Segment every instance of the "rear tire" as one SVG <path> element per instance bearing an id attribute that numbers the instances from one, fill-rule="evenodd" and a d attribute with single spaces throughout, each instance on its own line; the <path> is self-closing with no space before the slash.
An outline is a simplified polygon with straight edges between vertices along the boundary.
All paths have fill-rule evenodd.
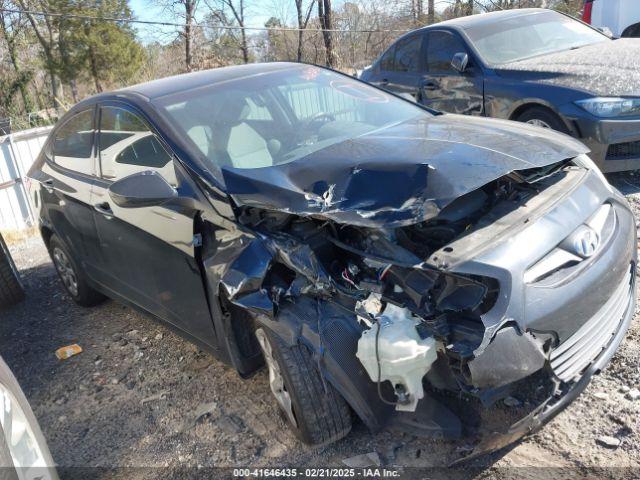
<path id="1" fill-rule="evenodd" d="M 261 327 L 255 331 L 269 369 L 271 388 L 286 419 L 294 433 L 302 442 L 314 446 L 323 446 L 334 442 L 346 436 L 352 428 L 351 410 L 343 398 L 327 380 L 323 380 L 310 352 L 305 345 L 288 346 L 275 334 Z M 274 383 L 285 391 L 278 394 L 274 391 Z M 273 374 L 281 374 L 281 381 L 274 381 Z M 274 372 L 271 362 L 275 362 L 275 368 L 279 372 Z M 285 406 L 289 397 L 289 409 Z M 283 393 L 285 398 L 282 402 Z"/>
<path id="2" fill-rule="evenodd" d="M 555 113 L 548 109 L 543 107 L 534 106 L 526 109 L 524 112 L 517 116 L 516 120 L 522 122 L 538 126 L 555 130 L 566 134 L 570 134 L 570 132 L 564 123 Z"/>
<path id="3" fill-rule="evenodd" d="M 1 235 L 0 236 L 0 307 L 7 307 L 18 303 L 24 299 L 25 295 L 23 286 L 21 282 L 19 273 L 7 247 Z"/>
<path id="4" fill-rule="evenodd" d="M 94 306 L 104 301 L 106 297 L 91 287 L 87 279 L 86 274 L 76 261 L 67 248 L 56 235 L 53 235 L 49 242 L 49 251 L 52 261 L 65 290 L 78 305 L 88 307 Z"/>

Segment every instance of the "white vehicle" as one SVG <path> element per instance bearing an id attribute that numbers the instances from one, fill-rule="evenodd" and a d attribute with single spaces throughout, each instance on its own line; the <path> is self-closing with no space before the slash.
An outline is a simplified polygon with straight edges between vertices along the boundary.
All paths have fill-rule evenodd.
<path id="1" fill-rule="evenodd" d="M 601 29 L 608 28 L 615 37 L 640 37 L 640 0 L 585 0 L 582 18 L 583 21 Z"/>

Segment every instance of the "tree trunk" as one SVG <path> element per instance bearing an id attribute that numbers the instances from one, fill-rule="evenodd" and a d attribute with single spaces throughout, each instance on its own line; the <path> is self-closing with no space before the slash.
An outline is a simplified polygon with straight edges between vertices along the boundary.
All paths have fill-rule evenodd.
<path id="1" fill-rule="evenodd" d="M 302 53 L 303 31 L 302 32 L 303 24 L 302 1 L 303 0 L 295 0 L 296 9 L 297 13 L 298 27 L 298 36 L 297 57 L 297 61 L 300 62 L 302 58 Z"/>
<path id="2" fill-rule="evenodd" d="M 91 74 L 94 81 L 94 84 L 97 92 L 99 93 L 103 92 L 103 88 L 100 81 L 99 72 L 95 56 L 95 52 L 91 46 L 89 49 L 89 57 Z"/>
<path id="3" fill-rule="evenodd" d="M 322 31 L 325 48 L 326 60 L 326 65 L 331 68 L 335 67 L 337 63 L 336 55 L 333 48 L 332 35 L 331 28 L 332 30 L 331 7 L 331 0 L 318 0 L 318 15 Z"/>
<path id="4" fill-rule="evenodd" d="M 1 28 L 5 39 L 12 66 L 13 65 L 16 76 L 19 83 L 19 88 L 23 104 L 24 113 L 30 113 L 33 109 L 33 103 L 29 94 L 27 82 L 23 78 L 23 73 L 20 66 L 17 55 L 17 50 L 15 40 L 15 33 L 11 34 L 8 30 L 4 22 L 4 17 L 0 15 L 0 30 Z"/>
<path id="5" fill-rule="evenodd" d="M 244 0 L 240 0 L 240 19 L 239 23 L 241 28 L 241 47 L 243 58 L 244 64 L 249 63 L 249 53 L 246 34 L 244 19 L 245 19 L 244 14 Z"/>
<path id="6" fill-rule="evenodd" d="M 434 0 L 428 0 L 428 23 L 431 24 L 435 23 L 435 13 Z"/>
<path id="7" fill-rule="evenodd" d="M 50 69 L 49 72 L 50 82 L 51 86 L 52 100 L 53 107 L 56 108 L 60 107 L 60 104 L 58 94 L 56 79 L 55 74 L 54 74 L 52 69 Z"/>
<path id="8" fill-rule="evenodd" d="M 71 79 L 69 83 L 70 88 L 71 90 L 72 96 L 74 103 L 78 103 L 79 99 L 77 84 L 77 83 L 76 79 Z"/>
<path id="9" fill-rule="evenodd" d="M 468 15 L 472 15 L 473 13 L 475 1 L 473 0 L 468 0 L 467 4 L 466 13 Z"/>
<path id="10" fill-rule="evenodd" d="M 30 23 L 43 50 L 46 68 L 50 78 L 52 101 L 53 107 L 56 108 L 60 106 L 60 102 L 59 101 L 55 75 L 55 63 L 52 50 L 52 45 L 53 41 L 49 42 L 43 36 L 34 17 L 31 13 L 25 13 L 26 16 Z M 29 11 L 28 7 L 23 0 L 19 0 L 20 7 L 24 10 Z M 52 39 L 52 33 L 49 29 L 49 38 Z"/>
<path id="11" fill-rule="evenodd" d="M 184 30 L 185 42 L 185 63 L 187 72 L 190 72 L 192 69 L 192 32 L 193 10 L 193 4 L 191 0 L 184 1 L 185 11 L 185 26 Z"/>

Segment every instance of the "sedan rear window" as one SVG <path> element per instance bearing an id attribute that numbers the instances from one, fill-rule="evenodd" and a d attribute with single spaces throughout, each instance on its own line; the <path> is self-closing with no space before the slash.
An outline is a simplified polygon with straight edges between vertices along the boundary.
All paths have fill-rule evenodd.
<path id="1" fill-rule="evenodd" d="M 261 168 L 291 162 L 336 143 L 419 116 L 429 116 L 428 112 L 408 102 L 348 77 L 318 67 L 302 66 L 230 81 L 161 98 L 154 101 L 178 130 L 182 130 L 201 156 L 213 165 L 237 168 Z"/>

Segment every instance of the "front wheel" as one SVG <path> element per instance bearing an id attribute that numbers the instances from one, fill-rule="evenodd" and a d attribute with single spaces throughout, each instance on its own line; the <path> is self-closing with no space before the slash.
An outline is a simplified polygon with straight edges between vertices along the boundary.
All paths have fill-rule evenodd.
<path id="1" fill-rule="evenodd" d="M 344 399 L 327 381 L 323 380 L 310 352 L 305 345 L 288 346 L 273 333 L 263 328 L 258 328 L 255 333 L 262 350 L 269 373 L 269 381 L 271 390 L 295 435 L 304 443 L 315 446 L 326 445 L 342 438 L 348 434 L 352 424 L 350 408 Z"/>
<path id="2" fill-rule="evenodd" d="M 543 128 L 555 130 L 566 134 L 570 134 L 569 130 L 562 120 L 553 112 L 543 107 L 531 107 L 526 110 L 516 118 L 516 120 Z"/>

